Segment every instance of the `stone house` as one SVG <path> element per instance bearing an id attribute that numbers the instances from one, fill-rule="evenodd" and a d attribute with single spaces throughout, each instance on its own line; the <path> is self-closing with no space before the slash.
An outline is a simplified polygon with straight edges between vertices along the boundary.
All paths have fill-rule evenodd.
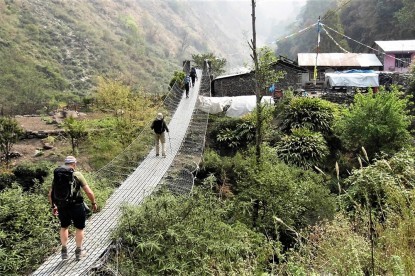
<path id="1" fill-rule="evenodd" d="M 219 76 L 212 81 L 211 86 L 212 96 L 219 97 L 232 96 L 255 95 L 255 88 L 253 79 L 254 71 L 249 72 L 229 75 Z M 272 67 L 277 71 L 284 71 L 286 75 L 275 84 L 276 90 L 286 90 L 290 88 L 295 90 L 299 89 L 301 85 L 299 81 L 302 73 L 305 73 L 304 69 L 300 68 L 295 62 L 284 57 L 279 57 L 278 61 Z"/>

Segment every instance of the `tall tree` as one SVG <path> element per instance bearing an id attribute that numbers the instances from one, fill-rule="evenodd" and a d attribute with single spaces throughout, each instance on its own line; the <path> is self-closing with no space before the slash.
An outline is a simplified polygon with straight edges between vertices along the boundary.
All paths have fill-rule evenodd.
<path id="1" fill-rule="evenodd" d="M 399 11 L 395 13 L 395 16 L 400 24 L 401 27 L 408 30 L 412 35 L 415 35 L 415 23 L 414 25 L 415 19 L 415 1 L 411 0 L 402 0 L 403 6 Z"/>
<path id="2" fill-rule="evenodd" d="M 5 157 L 6 163 L 8 164 L 10 159 L 10 155 L 13 145 L 18 141 L 19 137 L 23 134 L 23 130 L 15 119 L 10 117 L 0 117 L 0 149 L 4 155 Z"/>
<path id="3" fill-rule="evenodd" d="M 80 141 L 81 141 L 87 137 L 88 133 L 87 134 L 85 123 L 82 121 L 76 120 L 71 116 L 64 120 L 64 121 L 63 125 L 65 130 L 69 136 L 71 140 L 72 152 L 75 156 L 80 143 Z"/>
<path id="4" fill-rule="evenodd" d="M 192 59 L 198 67 L 203 67 L 204 65 L 205 60 L 209 60 L 211 62 L 211 66 L 210 71 L 214 77 L 216 77 L 226 72 L 224 68 L 226 67 L 227 61 L 226 59 L 217 57 L 215 54 L 211 53 L 206 53 L 204 54 L 194 54 L 192 55 Z"/>
<path id="5" fill-rule="evenodd" d="M 256 112 L 257 116 L 256 121 L 256 157 L 257 163 L 259 163 L 261 154 L 260 148 L 261 138 L 261 121 L 262 123 L 261 116 L 261 101 L 262 97 L 260 93 L 260 85 L 258 81 L 259 66 L 258 59 L 256 41 L 256 17 L 255 13 L 256 7 L 256 0 L 251 0 L 252 12 L 251 17 L 252 15 L 252 36 L 251 43 L 249 44 L 252 51 L 252 55 L 251 56 L 253 60 L 255 68 L 255 72 L 254 79 L 255 84 L 256 106 Z"/>
<path id="6" fill-rule="evenodd" d="M 254 63 L 255 69 L 254 73 L 254 77 L 256 101 L 256 157 L 257 163 L 259 163 L 261 156 L 262 131 L 262 127 L 264 119 L 262 113 L 263 107 L 261 103 L 263 96 L 270 85 L 277 82 L 282 76 L 282 72 L 277 72 L 272 66 L 277 62 L 277 59 L 270 48 L 265 47 L 261 49 L 258 54 L 256 43 L 256 17 L 255 13 L 256 1 L 252 0 L 252 32 L 253 36 L 249 44 L 252 51 L 251 57 Z"/>

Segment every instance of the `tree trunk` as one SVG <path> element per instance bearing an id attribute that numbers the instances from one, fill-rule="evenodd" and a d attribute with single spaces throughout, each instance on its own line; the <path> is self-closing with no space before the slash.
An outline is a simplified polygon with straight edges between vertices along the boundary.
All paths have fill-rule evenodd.
<path id="1" fill-rule="evenodd" d="M 255 0 L 251 0 L 252 10 L 252 34 L 253 36 L 251 42 L 252 56 L 251 56 L 254 62 L 255 66 L 255 75 L 254 80 L 255 84 L 256 104 L 256 108 L 257 108 L 256 112 L 257 116 L 256 121 L 256 162 L 259 163 L 260 161 L 261 153 L 262 131 L 262 125 L 261 98 L 260 88 L 257 75 L 259 71 L 258 58 L 257 54 L 256 39 L 256 13 L 255 15 L 256 2 Z"/>

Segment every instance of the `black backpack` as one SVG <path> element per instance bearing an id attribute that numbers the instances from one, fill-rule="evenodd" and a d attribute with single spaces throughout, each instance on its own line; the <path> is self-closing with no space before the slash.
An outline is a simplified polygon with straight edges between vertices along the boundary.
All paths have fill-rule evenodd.
<path id="1" fill-rule="evenodd" d="M 71 204 L 75 203 L 79 197 L 79 193 L 80 187 L 74 177 L 74 171 L 72 168 L 64 167 L 59 167 L 54 170 L 54 176 L 52 186 L 52 201 L 56 206 L 60 207 L 64 207 Z"/>
<path id="2" fill-rule="evenodd" d="M 194 68 L 192 68 L 190 74 L 190 76 L 195 77 L 196 75 L 196 69 Z"/>
<path id="3" fill-rule="evenodd" d="M 154 131 L 155 133 L 160 134 L 164 132 L 165 130 L 165 125 L 164 120 L 155 120 L 152 125 L 151 127 Z"/>

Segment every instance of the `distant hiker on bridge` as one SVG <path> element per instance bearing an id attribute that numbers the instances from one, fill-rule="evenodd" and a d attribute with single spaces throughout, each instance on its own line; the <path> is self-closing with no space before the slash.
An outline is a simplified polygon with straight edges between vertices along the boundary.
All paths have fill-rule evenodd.
<path id="1" fill-rule="evenodd" d="M 75 239 L 76 246 L 75 255 L 76 260 L 80 260 L 85 253 L 82 249 L 82 245 L 84 236 L 84 231 L 88 208 L 84 203 L 80 190 L 82 188 L 92 204 L 92 211 L 97 211 L 97 205 L 94 194 L 81 173 L 75 170 L 77 161 L 75 157 L 71 156 L 67 156 L 64 161 L 64 165 L 59 167 L 54 170 L 54 176 L 51 188 L 48 195 L 49 201 L 51 204 L 53 216 L 54 215 L 59 217 L 61 227 L 60 231 L 61 249 L 61 256 L 64 261 L 68 258 L 67 246 L 69 231 L 68 229 L 72 222 L 75 228 L 76 228 Z"/>
<path id="2" fill-rule="evenodd" d="M 197 80 L 197 75 L 195 67 L 192 67 L 190 72 L 190 76 L 192 81 L 192 85 L 194 88 L 195 80 L 196 78 Z"/>
<path id="3" fill-rule="evenodd" d="M 190 85 L 190 77 L 188 76 L 186 76 L 184 80 L 185 89 L 186 97 L 187 98 L 188 98 Z"/>
<path id="4" fill-rule="evenodd" d="M 153 129 L 156 148 L 156 156 L 159 156 L 159 149 L 160 143 L 161 141 L 162 155 L 164 157 L 166 157 L 165 146 L 165 131 L 169 132 L 169 130 L 163 118 L 163 114 L 162 113 L 158 113 L 156 118 L 153 122 L 151 126 L 151 129 Z"/>

